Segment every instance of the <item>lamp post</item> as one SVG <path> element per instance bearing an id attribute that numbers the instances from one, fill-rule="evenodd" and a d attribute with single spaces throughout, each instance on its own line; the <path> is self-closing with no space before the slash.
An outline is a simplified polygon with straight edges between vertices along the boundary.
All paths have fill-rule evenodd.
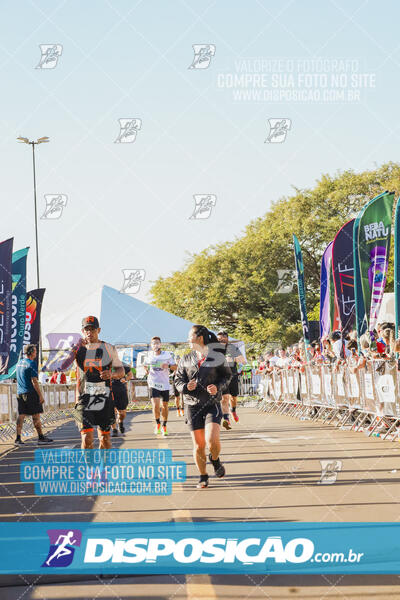
<path id="1" fill-rule="evenodd" d="M 38 236 L 37 213 L 37 206 L 36 183 L 36 175 L 35 152 L 35 146 L 42 143 L 47 143 L 51 140 L 46 136 L 40 138 L 35 141 L 32 141 L 25 137 L 20 136 L 16 139 L 22 143 L 28 144 L 32 146 L 33 172 L 33 179 L 34 201 L 35 225 L 35 235 L 36 257 L 37 284 L 37 288 L 40 289 L 39 262 Z M 40 365 L 43 361 L 42 353 L 41 332 L 40 330 L 39 337 L 39 347 Z"/>

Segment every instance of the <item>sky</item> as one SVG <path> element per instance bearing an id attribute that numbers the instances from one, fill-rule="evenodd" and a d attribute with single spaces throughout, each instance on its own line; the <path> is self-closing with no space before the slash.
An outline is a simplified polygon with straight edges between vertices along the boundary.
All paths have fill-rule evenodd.
<path id="1" fill-rule="evenodd" d="M 352 169 L 359 172 L 398 158 L 399 138 L 398 104 L 400 64 L 400 44 L 398 40 L 399 3 L 394 2 L 310 0 L 278 3 L 271 0 L 175 0 L 39 1 L 22 3 L 2 0 L 0 24 L 0 73 L 2 80 L 1 145 L 2 213 L 0 239 L 14 238 L 14 250 L 28 246 L 28 289 L 36 288 L 36 270 L 32 162 L 32 147 L 16 142 L 18 135 L 34 140 L 47 135 L 51 141 L 36 148 L 40 286 L 46 288 L 42 317 L 43 333 L 79 331 L 82 316 L 99 313 L 102 285 L 123 289 L 123 270 L 139 270 L 144 278 L 134 296 L 149 302 L 152 282 L 182 268 L 188 256 L 214 244 L 236 239 L 251 220 L 263 216 L 272 202 L 298 188 L 312 187 L 321 174 Z M 211 198 L 210 210 L 193 219 L 195 196 Z M 120 139 L 120 119 L 136 123 L 137 133 Z M 59 196 L 62 208 L 44 219 L 46 203 Z M 43 63 L 44 45 L 54 46 L 56 61 Z"/>

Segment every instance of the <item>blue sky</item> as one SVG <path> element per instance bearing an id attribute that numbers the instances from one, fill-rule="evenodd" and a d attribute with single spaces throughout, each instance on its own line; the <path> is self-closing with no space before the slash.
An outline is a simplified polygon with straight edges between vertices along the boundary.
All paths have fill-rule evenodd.
<path id="1" fill-rule="evenodd" d="M 33 139 L 47 135 L 52 142 L 37 149 L 38 211 L 41 216 L 45 205 L 44 194 L 66 194 L 69 200 L 59 220 L 39 220 L 41 286 L 46 288 L 43 319 L 45 331 L 78 331 L 82 314 L 99 312 L 101 285 L 122 288 L 122 269 L 145 269 L 146 278 L 137 297 L 148 301 L 151 281 L 182 267 L 188 254 L 240 235 L 247 222 L 264 214 L 272 202 L 296 188 L 311 187 L 320 175 L 346 169 L 363 170 L 397 158 L 399 145 L 398 104 L 400 57 L 397 26 L 400 10 L 394 0 L 382 4 L 362 1 L 240 1 L 146 0 L 139 1 L 53 2 L 38 1 L 25 3 L 1 2 L 0 71 L 3 83 L 1 126 L 3 216 L 0 226 L 1 240 L 13 236 L 15 250 L 30 244 L 28 288 L 36 288 L 31 159 L 30 147 L 15 142 L 19 134 Z M 301 69 L 310 68 L 316 59 L 325 59 L 323 72 L 330 82 L 332 61 L 351 60 L 357 67 L 346 72 L 345 99 L 296 102 L 291 96 L 281 101 L 233 96 L 235 90 L 219 87 L 218 82 L 239 73 L 241 63 L 253 67 L 263 60 L 267 91 L 271 89 L 272 74 L 281 60 L 282 76 L 286 76 L 291 63 L 297 90 L 310 91 L 298 78 Z M 208 220 L 190 220 L 196 194 L 216 194 L 217 201 Z M 120 118 L 139 118 L 143 123 L 134 143 L 116 144 Z M 291 126 L 284 143 L 264 143 L 269 131 L 268 118 L 290 118 Z M 192 44 L 214 44 L 216 50 L 207 69 L 189 69 L 193 56 Z M 41 57 L 39 44 L 60 44 L 64 49 L 54 69 L 35 69 Z M 325 94 L 320 78 L 311 91 Z M 352 75 L 358 82 L 361 74 L 365 87 L 353 87 Z M 360 100 L 348 100 L 356 89 Z"/>

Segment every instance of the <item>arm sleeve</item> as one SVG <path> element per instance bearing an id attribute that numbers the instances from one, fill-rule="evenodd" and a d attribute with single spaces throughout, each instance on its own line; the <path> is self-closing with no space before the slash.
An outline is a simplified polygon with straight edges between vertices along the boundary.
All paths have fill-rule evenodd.
<path id="1" fill-rule="evenodd" d="M 187 394 L 190 393 L 187 388 L 188 376 L 186 370 L 184 366 L 184 361 L 185 360 L 181 359 L 177 368 L 175 372 L 174 384 L 177 390 L 181 393 Z"/>

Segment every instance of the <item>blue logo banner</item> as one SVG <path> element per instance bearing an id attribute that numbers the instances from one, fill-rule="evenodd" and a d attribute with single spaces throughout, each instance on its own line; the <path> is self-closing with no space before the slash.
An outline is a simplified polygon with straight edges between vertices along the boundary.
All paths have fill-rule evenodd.
<path id="1" fill-rule="evenodd" d="M 229 523 L 99 523 L 81 522 L 59 523 L 3 523 L 0 532 L 1 547 L 0 574 L 83 573 L 124 574 L 181 573 L 244 574 L 289 573 L 385 574 L 400 573 L 400 523 Z"/>

